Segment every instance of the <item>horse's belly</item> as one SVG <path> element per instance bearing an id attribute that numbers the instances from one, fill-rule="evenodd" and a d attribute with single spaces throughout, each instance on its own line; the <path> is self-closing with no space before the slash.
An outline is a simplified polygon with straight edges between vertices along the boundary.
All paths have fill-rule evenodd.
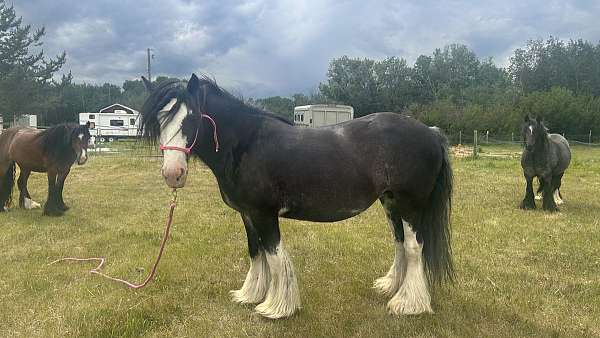
<path id="1" fill-rule="evenodd" d="M 378 197 L 374 192 L 368 191 L 355 191 L 343 189 L 330 188 L 314 193 L 301 192 L 285 199 L 279 212 L 280 216 L 294 219 L 321 222 L 330 222 L 337 221 L 349 218 L 359 214 L 371 206 Z"/>

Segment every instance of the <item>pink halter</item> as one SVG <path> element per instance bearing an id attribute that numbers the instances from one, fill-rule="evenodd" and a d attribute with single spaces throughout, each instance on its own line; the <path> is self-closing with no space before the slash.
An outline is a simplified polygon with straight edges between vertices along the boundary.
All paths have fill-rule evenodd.
<path id="1" fill-rule="evenodd" d="M 194 140 L 190 147 L 187 147 L 167 146 L 161 144 L 159 148 L 161 151 L 168 150 L 175 150 L 183 152 L 189 155 L 193 148 L 196 143 L 198 134 L 198 130 L 197 128 Z M 206 114 L 201 114 L 201 117 L 209 120 L 213 126 L 213 137 L 215 144 L 215 152 L 219 152 L 219 144 L 217 132 L 217 127 L 216 123 L 213 118 Z"/>

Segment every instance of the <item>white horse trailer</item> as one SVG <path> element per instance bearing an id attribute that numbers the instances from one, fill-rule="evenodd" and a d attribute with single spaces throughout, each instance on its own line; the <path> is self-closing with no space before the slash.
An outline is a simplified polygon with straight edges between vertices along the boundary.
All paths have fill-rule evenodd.
<path id="1" fill-rule="evenodd" d="M 15 121 L 15 125 L 17 126 L 35 128 L 37 129 L 38 126 L 37 115 L 31 114 L 25 114 L 18 116 Z"/>
<path id="2" fill-rule="evenodd" d="M 100 110 L 98 113 L 79 113 L 79 123 L 83 125 L 90 121 L 90 135 L 97 141 L 104 142 L 108 141 L 110 142 L 120 138 L 129 138 L 137 136 L 139 125 L 139 112 L 126 106 L 119 104 L 114 104 Z"/>
<path id="3" fill-rule="evenodd" d="M 340 105 L 318 104 L 314 105 L 296 106 L 294 109 L 294 123 L 298 125 L 312 127 L 317 127 L 335 124 L 347 121 L 352 120 L 354 116 L 354 110 L 352 106 Z"/>

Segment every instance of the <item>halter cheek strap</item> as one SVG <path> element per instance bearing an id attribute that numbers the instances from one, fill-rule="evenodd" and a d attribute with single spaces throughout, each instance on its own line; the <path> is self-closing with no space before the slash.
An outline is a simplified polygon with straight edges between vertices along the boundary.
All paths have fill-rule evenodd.
<path id="1" fill-rule="evenodd" d="M 168 150 L 175 150 L 183 152 L 189 155 L 191 152 L 197 141 L 198 134 L 198 130 L 197 128 L 194 140 L 190 147 L 182 147 L 163 145 L 161 144 L 159 148 L 161 151 Z M 202 114 L 201 117 L 208 119 L 211 123 L 213 127 L 213 137 L 215 144 L 215 152 L 219 152 L 219 144 L 217 132 L 217 127 L 216 123 L 213 118 L 206 114 Z"/>

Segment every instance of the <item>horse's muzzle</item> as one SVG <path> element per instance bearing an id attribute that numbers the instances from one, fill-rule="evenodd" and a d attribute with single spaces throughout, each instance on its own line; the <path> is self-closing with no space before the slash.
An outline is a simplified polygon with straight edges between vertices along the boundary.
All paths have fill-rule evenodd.
<path id="1" fill-rule="evenodd" d="M 77 161 L 78 165 L 82 165 L 86 163 L 88 159 L 86 151 L 82 151 L 79 155 L 77 159 Z"/>
<path id="2" fill-rule="evenodd" d="M 171 188 L 180 188 L 184 187 L 186 182 L 187 176 L 187 170 L 180 166 L 174 166 L 165 169 L 164 167 L 162 170 L 162 174 L 165 180 L 165 183 Z"/>

